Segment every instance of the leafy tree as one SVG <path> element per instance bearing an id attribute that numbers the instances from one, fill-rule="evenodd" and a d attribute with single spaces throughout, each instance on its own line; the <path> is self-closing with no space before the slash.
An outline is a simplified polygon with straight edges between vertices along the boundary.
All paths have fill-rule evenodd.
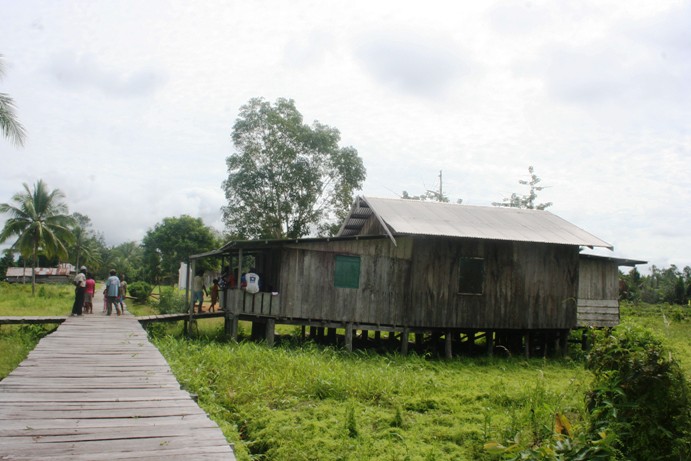
<path id="1" fill-rule="evenodd" d="M 74 220 L 75 224 L 71 227 L 71 231 L 74 237 L 73 242 L 69 249 L 71 260 L 75 262 L 75 266 L 78 268 L 85 264 L 89 269 L 93 274 L 101 266 L 101 255 L 100 251 L 103 244 L 101 240 L 92 227 L 91 219 L 87 216 L 79 213 L 73 213 L 72 216 Z"/>
<path id="2" fill-rule="evenodd" d="M 190 255 L 202 253 L 218 247 L 219 243 L 213 230 L 205 225 L 200 218 L 193 218 L 187 215 L 183 215 L 179 217 L 168 217 L 147 232 L 143 240 L 143 264 L 145 272 L 144 277 L 151 282 L 155 282 L 160 278 L 176 281 L 180 263 L 186 261 Z"/>
<path id="3" fill-rule="evenodd" d="M 0 128 L 5 138 L 7 138 L 13 143 L 18 146 L 23 145 L 26 135 L 25 129 L 18 120 L 15 113 L 15 108 L 13 99 L 5 93 L 0 93 Z M 0 78 L 4 77 L 4 66 L 1 59 L 3 55 L 0 55 Z"/>
<path id="4" fill-rule="evenodd" d="M 316 121 L 310 126 L 305 123 L 293 100 L 280 98 L 273 105 L 261 98 L 254 98 L 241 108 L 240 114 L 233 127 L 232 137 L 237 153 L 227 157 L 228 177 L 222 184 L 229 205 L 222 208 L 225 223 L 231 233 L 248 238 L 296 238 L 315 233 L 323 235 L 337 231 L 337 223 L 344 219 L 354 199 L 354 192 L 362 186 L 366 172 L 361 158 L 353 147 L 339 147 L 340 131 Z"/>
<path id="5" fill-rule="evenodd" d="M 13 250 L 9 249 L 4 249 L 2 258 L 0 258 L 0 281 L 4 280 L 6 276 L 7 270 L 10 267 L 14 267 L 15 263 Z"/>
<path id="6" fill-rule="evenodd" d="M 141 278 L 143 271 L 144 248 L 134 241 L 129 241 L 108 249 L 104 252 L 106 264 L 105 271 L 111 268 L 115 268 L 121 275 L 126 275 L 128 280 L 137 280 Z"/>
<path id="7" fill-rule="evenodd" d="M 58 188 L 51 191 L 43 180 L 38 180 L 33 190 L 24 182 L 24 191 L 15 194 L 12 198 L 13 204 L 5 203 L 0 204 L 0 213 L 8 213 L 10 216 L 0 234 L 0 244 L 13 236 L 18 237 L 13 246 L 24 256 L 32 255 L 32 294 L 35 294 L 35 270 L 40 253 L 48 257 L 67 257 L 68 253 L 66 245 L 72 242 L 73 237 L 69 229 L 74 223 L 74 219 L 68 213 L 67 205 L 62 201 L 64 195 Z"/>
<path id="8" fill-rule="evenodd" d="M 541 191 L 547 186 L 537 186 L 542 181 L 534 172 L 533 166 L 529 166 L 528 170 L 530 175 L 530 180 L 518 180 L 519 184 L 529 186 L 529 194 L 520 196 L 516 193 L 512 193 L 511 197 L 507 198 L 504 198 L 502 202 L 492 202 L 493 206 L 509 207 L 531 209 L 543 210 L 552 205 L 552 202 L 541 203 L 536 205 L 535 202 L 537 198 L 537 192 Z"/>

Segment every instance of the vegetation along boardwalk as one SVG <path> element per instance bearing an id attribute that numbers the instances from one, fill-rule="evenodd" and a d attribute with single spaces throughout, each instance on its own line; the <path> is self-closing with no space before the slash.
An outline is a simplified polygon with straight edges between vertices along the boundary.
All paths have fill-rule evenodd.
<path id="1" fill-rule="evenodd" d="M 156 460 L 235 460 L 233 452 L 218 426 L 203 412 L 187 392 L 181 389 L 161 354 L 148 340 L 145 332 L 134 316 L 106 317 L 99 312 L 91 315 L 67 318 L 55 332 L 45 337 L 20 365 L 0 383 L 0 460 Z"/>

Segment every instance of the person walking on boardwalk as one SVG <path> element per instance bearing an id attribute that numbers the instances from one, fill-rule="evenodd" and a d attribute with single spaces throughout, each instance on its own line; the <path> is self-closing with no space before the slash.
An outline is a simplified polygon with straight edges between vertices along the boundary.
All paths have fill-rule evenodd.
<path id="1" fill-rule="evenodd" d="M 117 315 L 121 315 L 121 312 L 118 304 L 120 288 L 120 280 L 116 275 L 116 271 L 113 269 L 110 270 L 110 275 L 106 282 L 106 286 L 104 292 L 105 297 L 106 295 L 107 309 L 106 315 L 110 316 L 112 312 L 113 305 L 115 305 Z"/>
<path id="2" fill-rule="evenodd" d="M 84 302 L 86 285 L 86 267 L 82 266 L 78 274 L 74 277 L 75 291 L 75 299 L 72 310 L 72 316 L 81 316 Z"/>
<path id="3" fill-rule="evenodd" d="M 96 283 L 91 274 L 89 273 L 86 277 L 85 295 L 84 304 L 84 313 L 91 314 L 93 313 L 93 299 L 95 292 L 95 285 Z"/>
<path id="4" fill-rule="evenodd" d="M 125 300 L 127 293 L 127 285 L 126 278 L 125 274 L 122 274 L 122 278 L 120 284 L 119 301 L 119 305 L 123 314 L 125 311 L 126 303 L 125 305 Z"/>

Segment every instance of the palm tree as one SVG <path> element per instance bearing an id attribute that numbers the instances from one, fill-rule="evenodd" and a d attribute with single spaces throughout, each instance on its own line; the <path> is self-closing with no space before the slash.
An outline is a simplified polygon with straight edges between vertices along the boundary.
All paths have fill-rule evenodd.
<path id="1" fill-rule="evenodd" d="M 61 200 L 66 196 L 58 189 L 50 191 L 43 180 L 38 180 L 32 191 L 26 183 L 22 184 L 25 190 L 16 194 L 12 198 L 13 204 L 4 203 L 0 204 L 0 213 L 8 213 L 10 216 L 0 234 L 0 244 L 12 236 L 18 237 L 13 247 L 23 254 L 32 255 L 32 294 L 35 294 L 35 270 L 39 253 L 51 257 L 57 256 L 61 258 L 68 256 L 66 244 L 71 242 L 73 237 L 68 227 L 74 224 L 73 218 L 69 215 L 67 205 Z"/>
<path id="2" fill-rule="evenodd" d="M 25 129 L 18 120 L 16 116 L 14 103 L 11 97 L 4 93 L 0 93 L 0 128 L 5 138 L 7 138 L 17 146 L 22 146 L 26 135 Z M 4 66 L 1 59 L 3 55 L 0 55 L 0 80 L 4 75 Z"/>

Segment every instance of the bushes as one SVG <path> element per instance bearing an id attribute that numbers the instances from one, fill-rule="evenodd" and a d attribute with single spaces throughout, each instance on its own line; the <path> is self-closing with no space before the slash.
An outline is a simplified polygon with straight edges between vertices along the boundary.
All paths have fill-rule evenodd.
<path id="1" fill-rule="evenodd" d="M 158 309 L 161 314 L 176 313 L 188 312 L 188 306 L 182 293 L 172 287 L 165 287 L 161 292 Z"/>
<path id="2" fill-rule="evenodd" d="M 152 286 L 146 282 L 140 281 L 131 283 L 128 287 L 128 292 L 131 296 L 135 298 L 136 302 L 142 303 L 146 303 L 152 291 Z"/>
<path id="3" fill-rule="evenodd" d="M 595 375 L 592 389 L 587 396 L 588 409 L 592 434 L 613 433 L 615 440 L 614 444 L 628 460 L 666 460 L 689 459 L 691 455 L 691 389 L 678 363 L 664 346 L 661 340 L 645 328 L 624 326 L 614 330 L 611 334 L 598 337 L 594 348 L 587 358 L 587 366 Z"/>

